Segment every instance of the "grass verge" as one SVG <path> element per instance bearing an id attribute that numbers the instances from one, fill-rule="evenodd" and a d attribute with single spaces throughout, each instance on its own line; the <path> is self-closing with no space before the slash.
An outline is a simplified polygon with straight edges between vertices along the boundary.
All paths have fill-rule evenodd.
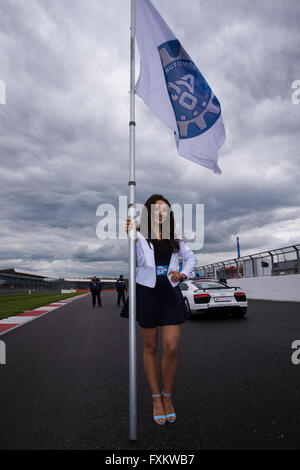
<path id="1" fill-rule="evenodd" d="M 83 294 L 81 293 L 72 293 L 62 294 L 56 293 L 58 294 L 38 294 L 6 295 L 0 296 L 0 320 L 14 315 L 46 305 L 50 303 Z"/>

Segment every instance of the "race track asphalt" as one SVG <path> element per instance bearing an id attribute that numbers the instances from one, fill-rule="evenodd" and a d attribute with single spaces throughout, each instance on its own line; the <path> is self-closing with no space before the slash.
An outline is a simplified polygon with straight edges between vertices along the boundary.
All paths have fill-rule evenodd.
<path id="1" fill-rule="evenodd" d="M 128 435 L 128 320 L 120 317 L 115 292 L 102 292 L 103 307 L 91 308 L 91 296 L 86 296 L 1 336 L 6 345 L 6 365 L 0 365 L 0 449 L 101 449 L 105 450 L 162 449 L 176 450 L 263 449 L 300 449 L 300 366 L 291 362 L 293 340 L 300 340 L 300 304 L 291 302 L 249 301 L 248 315 L 243 319 L 225 318 L 198 318 L 183 325 L 179 350 L 179 361 L 174 392 L 174 404 L 177 414 L 177 423 L 159 426 L 153 422 L 151 397 L 142 366 L 142 344 L 139 328 L 137 332 L 137 354 L 138 418 L 137 441 L 130 441 Z"/>

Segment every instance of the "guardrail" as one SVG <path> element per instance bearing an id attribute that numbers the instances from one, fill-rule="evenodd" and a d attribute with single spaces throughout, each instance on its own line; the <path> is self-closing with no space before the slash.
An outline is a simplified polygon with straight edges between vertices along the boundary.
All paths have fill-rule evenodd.
<path id="1" fill-rule="evenodd" d="M 227 260 L 209 264 L 197 267 L 196 269 L 201 277 L 208 277 L 230 279 L 250 278 L 255 277 L 285 275 L 296 274 L 300 273 L 300 244 L 290 246 L 253 254 L 238 258 L 234 258 Z"/>

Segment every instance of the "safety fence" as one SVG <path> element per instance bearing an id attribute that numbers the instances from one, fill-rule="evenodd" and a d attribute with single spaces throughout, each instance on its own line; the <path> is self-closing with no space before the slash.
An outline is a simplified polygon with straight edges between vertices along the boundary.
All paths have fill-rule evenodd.
<path id="1" fill-rule="evenodd" d="M 197 267 L 197 272 L 200 277 L 207 277 L 219 279 L 235 279 L 268 276 L 274 276 L 294 274 L 300 273 L 300 244 L 270 250 L 245 256 L 238 258 L 234 258 L 227 260 L 209 264 Z"/>

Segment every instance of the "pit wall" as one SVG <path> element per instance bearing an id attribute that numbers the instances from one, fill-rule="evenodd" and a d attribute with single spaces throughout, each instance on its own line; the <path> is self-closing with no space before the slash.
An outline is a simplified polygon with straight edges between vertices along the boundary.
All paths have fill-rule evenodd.
<path id="1" fill-rule="evenodd" d="M 238 286 L 245 290 L 246 295 L 250 299 L 252 299 L 286 301 L 296 301 L 300 302 L 300 274 L 295 274 L 291 275 L 269 276 L 249 278 L 231 279 L 226 280 L 229 286 Z"/>

